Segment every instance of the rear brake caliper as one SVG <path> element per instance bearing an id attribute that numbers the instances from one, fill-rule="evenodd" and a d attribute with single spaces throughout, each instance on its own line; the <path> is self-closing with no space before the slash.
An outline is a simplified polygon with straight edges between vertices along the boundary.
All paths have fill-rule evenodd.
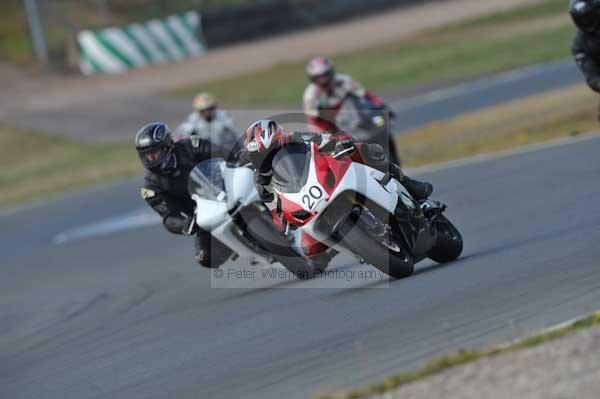
<path id="1" fill-rule="evenodd" d="M 420 202 L 420 207 L 424 215 L 432 220 L 436 217 L 441 214 L 447 209 L 446 205 L 438 201 L 428 199 Z"/>

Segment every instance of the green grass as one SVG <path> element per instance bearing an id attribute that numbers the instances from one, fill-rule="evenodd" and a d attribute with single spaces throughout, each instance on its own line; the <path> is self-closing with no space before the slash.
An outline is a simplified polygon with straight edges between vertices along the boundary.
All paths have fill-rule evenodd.
<path id="1" fill-rule="evenodd" d="M 469 28 L 475 28 L 487 26 L 497 26 L 501 24 L 519 22 L 563 14 L 566 14 L 568 10 L 568 2 L 561 0 L 548 0 L 539 4 L 522 6 L 515 9 L 498 12 L 467 21 L 461 22 L 447 26 L 444 30 L 455 30 Z"/>
<path id="2" fill-rule="evenodd" d="M 437 122 L 402 135 L 396 140 L 405 166 L 413 167 L 508 149 L 528 144 L 576 135 L 596 129 L 598 124 L 595 119 L 596 95 L 583 85 L 571 87 L 520 100 L 460 116 L 452 120 Z M 142 168 L 131 145 L 103 145 L 83 144 L 57 137 L 0 127 L 0 207 L 19 204 L 25 201 L 111 179 L 140 173 Z"/>
<path id="3" fill-rule="evenodd" d="M 27 23 L 25 15 L 23 11 L 22 1 L 18 0 L 5 0 L 2 5 L 2 12 L 0 15 L 0 60 L 18 63 L 23 63 L 31 59 L 31 48 L 27 28 Z"/>
<path id="4" fill-rule="evenodd" d="M 450 368 L 455 367 L 478 360 L 482 358 L 495 356 L 512 351 L 533 347 L 568 335 L 580 330 L 600 325 L 600 312 L 580 319 L 566 326 L 519 340 L 511 344 L 499 347 L 494 347 L 484 350 L 463 350 L 451 355 L 445 356 L 432 361 L 428 363 L 423 367 L 413 371 L 400 373 L 389 377 L 381 382 L 368 387 L 347 392 L 329 395 L 322 395 L 317 398 L 322 399 L 360 399 L 383 393 L 415 381 L 437 374 Z"/>
<path id="5" fill-rule="evenodd" d="M 108 13 L 105 19 L 101 14 L 96 1 L 71 1 L 38 1 L 40 17 L 45 27 L 46 38 L 51 60 L 58 66 L 66 61 L 67 48 L 69 36 L 78 29 L 95 28 L 118 25 L 155 18 L 192 9 L 204 10 L 233 5 L 254 3 L 260 0 L 113 0 L 108 2 Z M 34 59 L 29 37 L 28 26 L 22 0 L 2 0 L 2 13 L 0 13 L 0 61 L 22 64 L 30 63 Z"/>
<path id="6" fill-rule="evenodd" d="M 374 90 L 414 86 L 430 82 L 464 78 L 546 61 L 561 59 L 568 56 L 569 46 L 574 30 L 567 18 L 559 26 L 535 27 L 528 28 L 529 22 L 540 21 L 556 16 L 564 15 L 564 1 L 551 0 L 540 5 L 523 7 L 515 11 L 493 14 L 456 25 L 430 31 L 414 38 L 334 57 L 340 71 L 350 74 L 366 86 Z M 201 90 L 212 91 L 224 105 L 235 107 L 250 106 L 299 105 L 302 91 L 306 85 L 303 62 L 278 65 L 272 68 L 225 79 L 218 80 L 176 90 L 173 94 L 189 97 Z M 518 25 L 519 29 L 512 29 Z"/>
<path id="7" fill-rule="evenodd" d="M 433 163 L 438 163 L 472 156 L 484 153 L 491 153 L 530 144 L 577 135 L 583 133 L 598 130 L 598 123 L 596 119 L 597 95 L 583 84 L 573 86 L 526 98 L 458 116 L 449 120 L 439 121 L 407 132 L 397 137 L 396 141 L 405 167 L 417 167 Z"/>
<path id="8" fill-rule="evenodd" d="M 141 172 L 142 168 L 133 148 L 128 145 L 100 145 L 76 143 L 62 138 L 0 127 L 0 206 L 16 205 L 31 199 L 77 188 L 113 178 L 131 175 Z"/>

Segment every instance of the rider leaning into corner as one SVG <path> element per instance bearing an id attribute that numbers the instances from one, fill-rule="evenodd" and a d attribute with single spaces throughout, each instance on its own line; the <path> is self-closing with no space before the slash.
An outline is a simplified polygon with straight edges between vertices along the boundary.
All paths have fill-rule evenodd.
<path id="1" fill-rule="evenodd" d="M 577 28 L 577 32 L 572 45 L 572 54 L 577 64 L 583 73 L 590 88 L 595 92 L 600 93 L 600 1 L 596 0 L 570 0 L 570 14 Z M 600 121 L 600 105 L 598 111 L 598 118 Z"/>
<path id="2" fill-rule="evenodd" d="M 275 224 L 282 229 L 284 224 L 281 213 L 278 211 L 277 200 L 272 187 L 272 163 L 274 156 L 280 149 L 289 144 L 298 143 L 315 142 L 322 151 L 332 151 L 339 155 L 343 154 L 351 158 L 354 162 L 359 162 L 385 173 L 389 173 L 396 179 L 402 182 L 405 187 L 416 200 L 425 200 L 431 195 L 433 188 L 431 184 L 414 180 L 404 175 L 400 167 L 388 161 L 383 148 L 377 144 L 362 143 L 354 141 L 347 135 L 342 133 L 333 135 L 315 133 L 311 132 L 294 132 L 286 134 L 281 126 L 273 120 L 259 120 L 251 125 L 247 130 L 245 137 L 245 154 L 254 167 L 255 171 L 255 183 L 260 196 L 272 213 Z M 316 264 L 322 263 L 318 257 L 322 256 L 327 247 L 307 235 L 302 235 L 301 245 L 305 255 Z"/>
<path id="3" fill-rule="evenodd" d="M 188 178 L 191 171 L 199 162 L 215 157 L 222 157 L 231 161 L 235 160 L 236 155 L 202 138 L 197 138 L 194 144 L 187 137 L 175 142 L 166 124 L 158 122 L 144 126 L 136 135 L 135 142 L 136 150 L 143 165 L 147 171 L 141 193 L 142 198 L 162 217 L 164 227 L 170 232 L 174 234 L 195 236 L 195 260 L 204 267 L 218 267 L 231 255 L 228 248 L 212 237 L 210 233 L 199 228 L 193 221 L 195 204 L 188 194 Z"/>
<path id="4" fill-rule="evenodd" d="M 333 63 L 326 57 L 316 57 L 309 61 L 306 67 L 306 72 L 310 82 L 304 91 L 303 100 L 303 108 L 311 128 L 317 132 L 336 132 L 338 128 L 337 123 L 339 114 L 345 101 L 350 98 L 359 102 L 353 105 L 362 109 L 362 111 L 375 110 L 387 111 L 388 123 L 388 129 L 395 120 L 395 114 L 377 95 L 364 89 L 361 84 L 348 75 L 336 73 Z M 380 137 L 367 140 L 384 146 L 389 159 L 397 163 L 401 160 L 391 139 L 391 131 L 385 132 L 386 138 Z"/>
<path id="5" fill-rule="evenodd" d="M 306 72 L 310 81 L 304 92 L 303 99 L 303 106 L 304 112 L 307 116 L 309 125 L 315 127 L 318 132 L 332 131 L 336 129 L 335 120 L 345 99 L 350 95 L 360 98 L 364 98 L 377 107 L 386 107 L 382 100 L 374 94 L 364 89 L 361 84 L 354 80 L 349 75 L 336 73 L 333 63 L 327 58 L 323 57 L 316 57 L 309 61 L 306 67 Z"/>
<path id="6" fill-rule="evenodd" d="M 230 116 L 225 110 L 219 108 L 216 99 L 210 93 L 202 92 L 197 95 L 193 101 L 193 111 L 180 126 L 178 126 L 174 133 L 175 141 L 186 139 L 190 139 L 193 145 L 197 145 L 199 139 L 207 140 L 218 146 L 236 153 L 242 148 L 238 147 L 241 135 L 235 124 L 234 120 Z"/>

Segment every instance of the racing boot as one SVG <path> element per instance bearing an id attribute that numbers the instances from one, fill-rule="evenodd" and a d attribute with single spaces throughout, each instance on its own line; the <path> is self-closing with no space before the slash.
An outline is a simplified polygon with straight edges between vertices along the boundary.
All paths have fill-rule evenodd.
<path id="1" fill-rule="evenodd" d="M 433 191 L 433 187 L 431 183 L 418 181 L 410 178 L 405 175 L 401 181 L 402 183 L 413 197 L 415 199 L 418 201 L 422 201 L 427 199 L 431 195 Z"/>
<path id="2" fill-rule="evenodd" d="M 399 166 L 395 164 L 390 162 L 389 167 L 390 174 L 395 178 L 401 182 L 415 200 L 420 201 L 426 200 L 433 192 L 433 187 L 431 183 L 418 181 L 410 178 L 404 174 Z"/>
<path id="3" fill-rule="evenodd" d="M 392 162 L 386 157 L 383 147 L 377 144 L 367 144 L 361 146 L 360 150 L 363 160 L 369 165 L 379 170 L 384 173 L 388 173 L 403 184 L 415 200 L 420 201 L 427 199 L 433 193 L 433 186 L 429 183 L 418 181 L 405 176 L 400 166 Z"/>

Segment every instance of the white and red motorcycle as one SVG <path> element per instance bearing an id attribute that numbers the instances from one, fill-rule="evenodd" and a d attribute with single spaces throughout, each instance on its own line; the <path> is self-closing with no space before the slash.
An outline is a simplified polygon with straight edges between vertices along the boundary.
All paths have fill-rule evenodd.
<path id="1" fill-rule="evenodd" d="M 273 161 L 273 189 L 277 196 L 284 219 L 304 233 L 335 249 L 344 248 L 351 251 L 359 260 L 370 264 L 394 278 L 403 278 L 412 274 L 415 263 L 428 257 L 437 262 L 449 262 L 459 257 L 462 251 L 463 243 L 460 232 L 443 214 L 446 207 L 437 201 L 427 200 L 420 203 L 413 199 L 401 183 L 390 176 L 361 163 L 353 162 L 350 158 L 322 152 L 315 143 L 299 144 L 287 145 L 275 155 Z"/>
<path id="2" fill-rule="evenodd" d="M 249 167 L 229 165 L 221 158 L 213 158 L 201 162 L 191 171 L 188 182 L 188 190 L 192 199 L 196 204 L 195 216 L 192 222 L 212 235 L 220 242 L 218 256 L 234 259 L 240 258 L 249 261 L 257 261 L 264 264 L 279 262 L 295 275 L 302 276 L 314 273 L 314 265 L 303 259 L 301 249 L 275 228 L 270 213 L 260 199 L 254 184 L 253 172 Z"/>

